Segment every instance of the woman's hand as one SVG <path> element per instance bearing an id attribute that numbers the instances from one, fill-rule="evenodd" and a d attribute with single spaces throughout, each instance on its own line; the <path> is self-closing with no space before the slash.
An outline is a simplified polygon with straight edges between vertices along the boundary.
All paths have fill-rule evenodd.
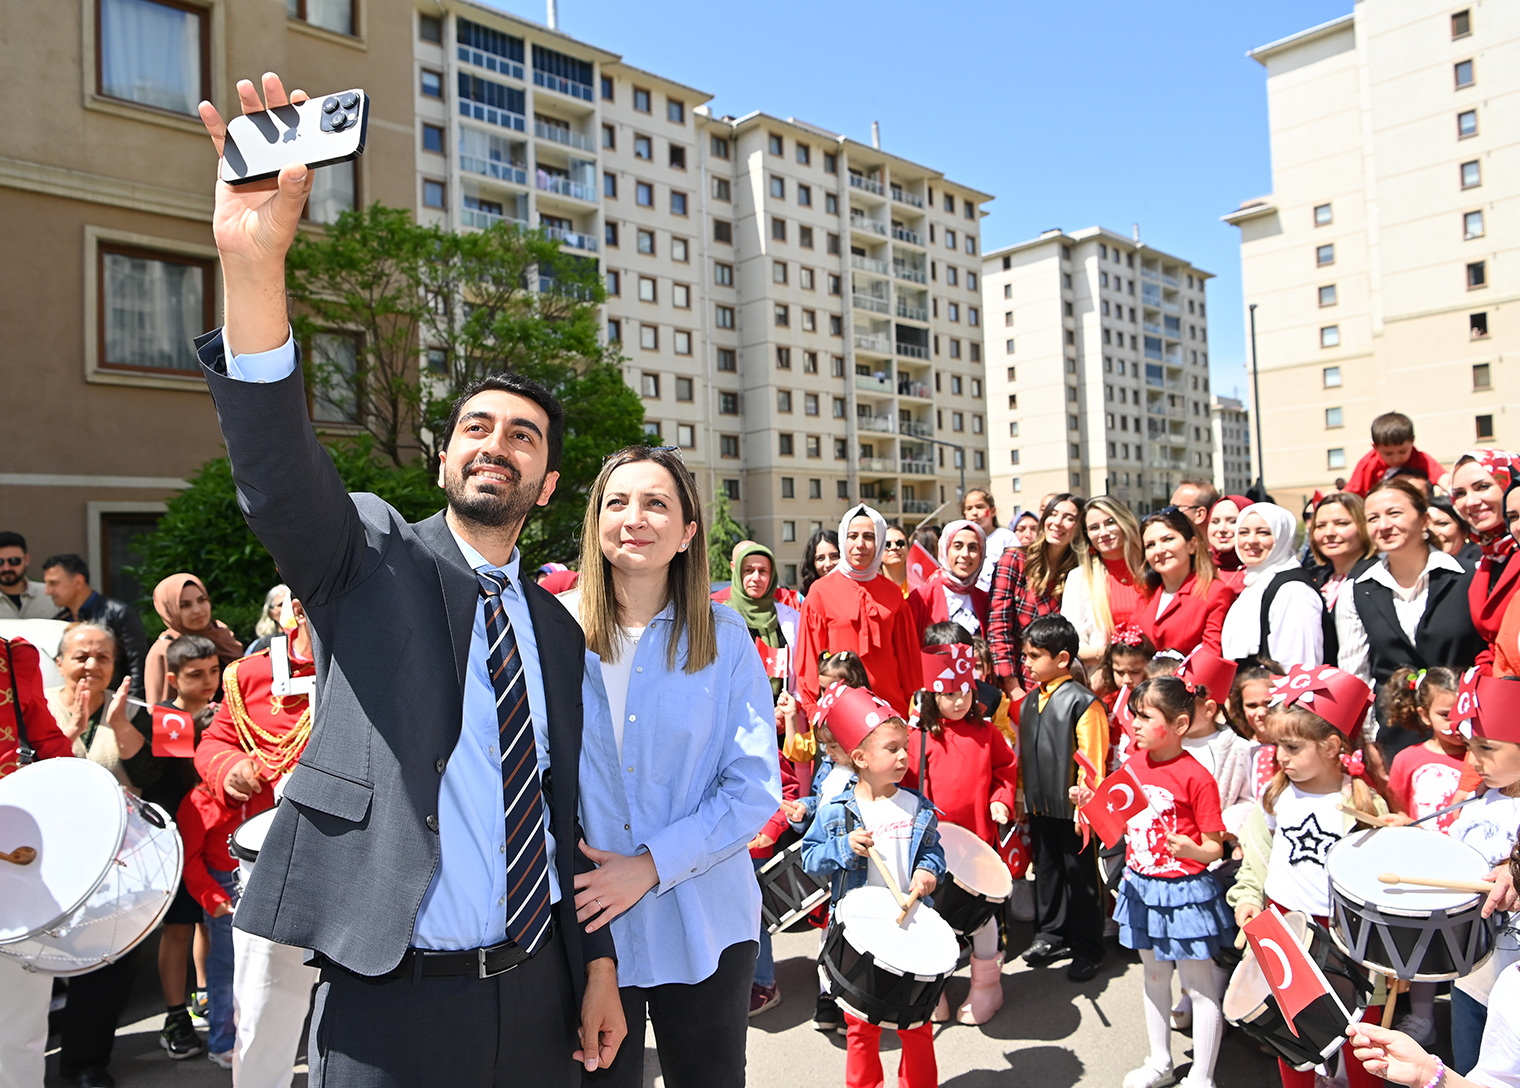
<path id="1" fill-rule="evenodd" d="M 1257 904 L 1243 903 L 1235 908 L 1235 918 L 1237 927 L 1243 928 L 1249 921 L 1261 913 L 1262 908 Z"/>
<path id="2" fill-rule="evenodd" d="M 937 886 L 937 878 L 931 873 L 923 869 L 917 869 L 913 874 L 909 887 L 909 893 L 915 895 L 920 899 L 931 896 Z"/>
<path id="3" fill-rule="evenodd" d="M 874 838 L 870 831 L 863 827 L 859 827 L 849 833 L 848 842 L 853 852 L 860 856 L 865 857 L 869 856 L 870 851 L 874 844 Z"/>
<path id="4" fill-rule="evenodd" d="M 647 853 L 630 856 L 599 850 L 582 841 L 579 846 L 584 855 L 597 864 L 597 870 L 575 874 L 575 904 L 577 921 L 583 924 L 594 918 L 586 928 L 586 932 L 595 932 L 635 905 L 644 894 L 659 884 L 660 878 L 653 857 Z"/>
<path id="5" fill-rule="evenodd" d="M 1347 1025 L 1346 1034 L 1351 1040 L 1354 1056 L 1372 1076 L 1414 1088 L 1429 1083 L 1436 1073 L 1436 1058 L 1429 1054 L 1407 1034 L 1382 1027 L 1371 1023 L 1360 1022 Z"/>
<path id="6" fill-rule="evenodd" d="M 748 844 L 747 849 L 752 851 L 767 848 L 773 846 L 776 841 L 763 832 L 756 834 Z"/>
<path id="7" fill-rule="evenodd" d="M 64 687 L 61 702 L 62 712 L 57 723 L 61 731 L 71 742 L 81 737 L 86 730 L 89 718 L 89 709 L 92 697 L 88 680 L 82 677 L 73 688 Z"/>
<path id="8" fill-rule="evenodd" d="M 113 731 L 121 758 L 130 759 L 141 751 L 145 742 L 142 734 L 129 719 L 126 712 L 127 703 L 130 693 L 131 677 L 123 677 L 122 682 L 112 698 L 106 713 L 106 722 Z"/>
<path id="9" fill-rule="evenodd" d="M 1494 888 L 1489 892 L 1482 911 L 1482 916 L 1488 918 L 1495 910 L 1504 911 L 1513 911 L 1520 903 L 1520 896 L 1517 892 L 1511 867 L 1507 861 L 1501 863 L 1488 873 L 1485 879 L 1494 883 Z"/>
<path id="10" fill-rule="evenodd" d="M 992 802 L 989 807 L 991 819 L 994 824 L 1005 825 L 1010 822 L 1010 813 L 1007 805 L 1001 802 Z"/>

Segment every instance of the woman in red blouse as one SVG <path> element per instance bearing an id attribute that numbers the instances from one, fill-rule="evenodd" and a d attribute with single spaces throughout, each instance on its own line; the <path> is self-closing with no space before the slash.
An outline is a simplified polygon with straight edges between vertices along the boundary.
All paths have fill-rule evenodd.
<path id="1" fill-rule="evenodd" d="M 1186 655 L 1202 644 L 1218 655 L 1224 618 L 1236 596 L 1236 590 L 1215 575 L 1214 566 L 1190 518 L 1175 505 L 1145 517 L 1141 528 L 1151 596 L 1136 616 L 1136 621 L 1158 651 L 1172 650 Z"/>
<path id="2" fill-rule="evenodd" d="M 1520 585 L 1520 560 L 1515 559 L 1516 539 L 1510 535 L 1505 506 L 1506 493 L 1520 480 L 1520 454 L 1498 449 L 1480 449 L 1465 454 L 1456 462 L 1451 479 L 1453 505 L 1469 524 L 1471 540 L 1480 546 L 1483 554 L 1469 588 L 1469 602 L 1473 624 L 1490 647 L 1477 660 L 1477 665 L 1486 672 L 1492 670 L 1493 648 L 1510 602 Z"/>
<path id="3" fill-rule="evenodd" d="M 982 568 L 986 539 L 980 526 L 972 520 L 957 520 L 946 526 L 939 540 L 939 568 L 921 585 L 909 594 L 908 601 L 918 639 L 922 642 L 924 631 L 931 625 L 947 621 L 956 621 L 969 635 L 982 636 L 987 628 L 989 595 L 976 585 Z"/>
<path id="4" fill-rule="evenodd" d="M 1148 594 L 1139 522 L 1124 503 L 1102 495 L 1089 501 L 1082 517 L 1086 559 L 1067 577 L 1060 610 L 1078 632 L 1081 659 L 1090 671 L 1101 662 L 1113 631 L 1132 622 Z"/>

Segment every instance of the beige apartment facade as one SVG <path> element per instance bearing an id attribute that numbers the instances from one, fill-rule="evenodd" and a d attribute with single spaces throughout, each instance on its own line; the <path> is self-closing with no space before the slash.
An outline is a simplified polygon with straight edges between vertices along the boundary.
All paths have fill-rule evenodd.
<path id="1" fill-rule="evenodd" d="M 1214 395 L 1210 409 L 1214 456 L 1213 482 L 1222 494 L 1244 495 L 1253 483 L 1251 447 L 1252 441 L 1250 414 L 1239 399 Z"/>
<path id="2" fill-rule="evenodd" d="M 1206 283 L 1212 275 L 1184 260 L 1113 231 L 1096 227 L 1070 232 L 1050 230 L 1031 240 L 985 254 L 981 292 L 989 324 L 987 374 L 990 417 L 989 455 L 995 496 L 1001 509 L 1012 511 L 1035 506 L 1044 493 L 1109 494 L 1142 514 L 1165 505 L 1178 482 L 1187 477 L 1213 479 L 1216 461 L 1210 409 Z"/>
<path id="3" fill-rule="evenodd" d="M 273 69 L 312 93 L 364 85 L 374 101 L 366 153 L 356 165 L 319 172 L 312 212 L 318 221 L 359 200 L 406 204 L 416 183 L 406 61 L 410 54 L 409 5 L 395 1 L 306 5 L 222 0 L 66 0 L 23 6 L 9 24 L 0 71 L 10 116 L 0 137 L 0 228 L 8 258 L 0 264 L 0 367 L 12 392 L 0 486 L 0 527 L 26 535 L 35 565 L 51 552 L 85 554 L 97 589 L 132 599 L 139 591 L 121 569 L 132 560 L 131 538 L 151 528 L 166 501 L 203 462 L 223 452 L 211 401 L 197 368 L 189 338 L 220 323 L 220 285 L 210 224 L 216 163 L 195 106 L 206 97 L 226 116 L 238 110 L 234 81 Z"/>
<path id="4" fill-rule="evenodd" d="M 834 528 L 850 501 L 865 500 L 908 526 L 957 501 L 964 461 L 966 487 L 985 484 L 988 471 L 980 287 L 980 219 L 991 196 L 947 180 L 939 172 L 794 118 L 713 116 L 709 93 L 633 66 L 617 55 L 545 26 L 464 0 L 417 6 L 414 47 L 418 217 L 461 230 L 507 220 L 556 232 L 568 252 L 598 262 L 607 287 L 606 331 L 626 355 L 625 378 L 644 399 L 648 439 L 679 447 L 710 499 L 722 488 L 755 538 L 777 549 L 785 581 L 795 582 L 802 544 L 817 527 Z"/>
<path id="5" fill-rule="evenodd" d="M 1362 0 L 1344 17 L 1250 52 L 1266 68 L 1274 190 L 1223 217 L 1241 231 L 1244 302 L 1255 309 L 1266 485 L 1281 501 L 1332 485 L 1368 450 L 1370 421 L 1381 412 L 1400 411 L 1414 419 L 1418 446 L 1448 465 L 1472 447 L 1520 444 L 1520 420 L 1507 415 L 1520 392 L 1510 359 L 1520 346 L 1520 331 L 1510 317 L 1520 299 L 1520 268 L 1516 268 L 1520 199 L 1520 8 L 1512 4 L 1439 5 L 1428 0 Z"/>

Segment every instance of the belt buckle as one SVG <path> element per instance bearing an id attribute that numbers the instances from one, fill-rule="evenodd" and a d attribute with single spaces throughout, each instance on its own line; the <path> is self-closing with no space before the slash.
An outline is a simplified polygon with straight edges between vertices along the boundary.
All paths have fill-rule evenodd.
<path id="1" fill-rule="evenodd" d="M 509 972 L 520 965 L 520 961 L 496 970 L 490 970 L 487 966 L 487 948 L 482 948 L 476 949 L 478 965 L 478 979 L 485 979 Z"/>

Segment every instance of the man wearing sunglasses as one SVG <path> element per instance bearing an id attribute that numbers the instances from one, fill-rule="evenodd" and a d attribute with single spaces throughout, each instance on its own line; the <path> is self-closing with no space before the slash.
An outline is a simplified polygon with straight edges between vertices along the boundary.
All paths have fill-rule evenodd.
<path id="1" fill-rule="evenodd" d="M 0 619 L 51 619 L 57 610 L 47 595 L 43 583 L 27 580 L 26 573 L 30 560 L 26 541 L 20 533 L 0 530 Z"/>
<path id="2" fill-rule="evenodd" d="M 1171 496 L 1171 504 L 1184 512 L 1201 530 L 1206 524 L 1210 510 L 1220 497 L 1217 488 L 1210 482 L 1194 478 L 1184 478 Z"/>

